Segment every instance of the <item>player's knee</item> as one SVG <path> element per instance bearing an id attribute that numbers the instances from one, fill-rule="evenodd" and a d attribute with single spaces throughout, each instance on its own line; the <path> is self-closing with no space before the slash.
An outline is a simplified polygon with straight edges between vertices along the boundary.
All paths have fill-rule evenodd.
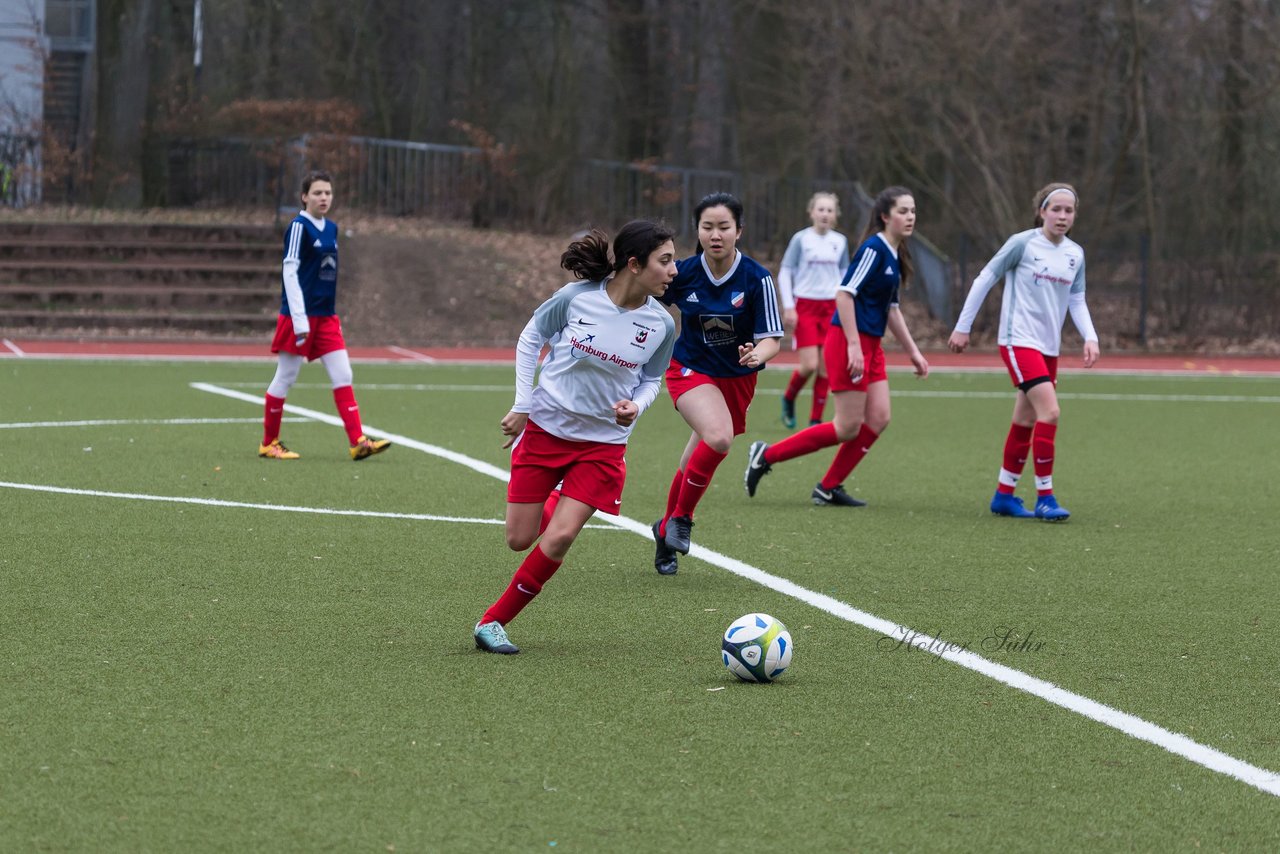
<path id="1" fill-rule="evenodd" d="M 868 427 L 878 435 L 882 434 L 886 430 L 890 423 L 891 419 L 889 415 L 885 413 L 886 414 L 869 416 L 866 422 Z"/>
<path id="2" fill-rule="evenodd" d="M 1036 411 L 1036 420 L 1042 422 L 1057 425 L 1060 417 L 1060 407 L 1056 405 Z"/>
<path id="3" fill-rule="evenodd" d="M 562 561 L 566 555 L 574 539 L 575 535 L 550 528 L 544 533 L 540 543 L 540 547 L 544 555 L 548 558 L 555 561 Z"/>
<path id="4" fill-rule="evenodd" d="M 842 421 L 837 418 L 833 423 L 836 433 L 837 440 L 842 443 L 853 440 L 859 433 L 862 425 L 862 421 Z"/>
<path id="5" fill-rule="evenodd" d="M 508 530 L 506 533 L 506 541 L 509 549 L 519 552 L 524 551 L 530 547 L 537 538 L 537 532 L 512 531 Z"/>
<path id="6" fill-rule="evenodd" d="M 723 455 L 727 455 L 730 451 L 733 439 L 733 433 L 729 431 L 724 433 L 719 433 L 708 435 L 703 435 L 702 440 L 713 452 Z"/>

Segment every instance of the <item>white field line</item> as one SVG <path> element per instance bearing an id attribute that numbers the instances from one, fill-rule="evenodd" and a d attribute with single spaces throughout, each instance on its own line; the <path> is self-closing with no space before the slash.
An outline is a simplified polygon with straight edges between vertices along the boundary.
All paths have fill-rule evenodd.
<path id="1" fill-rule="evenodd" d="M 427 355 L 408 348 L 393 345 L 386 348 L 390 351 L 415 361 L 431 364 L 438 363 L 437 359 Z"/>
<path id="2" fill-rule="evenodd" d="M 943 659 L 1040 698 L 1187 759 L 1210 770 L 1229 776 L 1271 795 L 1280 796 L 1280 774 L 1247 763 L 1194 740 L 1012 668 L 997 663 L 933 637 L 873 615 L 722 554 L 694 544 L 690 555 L 830 614 L 892 638 L 909 638 L 912 645 L 931 651 Z M 483 461 L 365 425 L 365 432 L 387 438 L 411 448 L 445 458 L 502 481 L 508 481 L 509 473 Z M 652 535 L 649 525 L 626 517 L 600 517 L 606 521 L 649 540 Z M 261 398 L 206 383 L 193 383 L 191 387 L 260 405 Z M 338 416 L 286 405 L 286 410 L 341 426 Z"/>
<path id="3" fill-rule="evenodd" d="M 1114 402 L 1234 403 L 1251 403 L 1280 404 L 1280 396 L 1161 394 L 1137 394 L 1060 392 L 1057 396 L 1061 400 L 1076 400 Z M 360 383 L 360 389 L 381 391 L 514 393 L 511 385 L 477 384 L 372 383 L 371 383 Z M 892 397 L 936 399 L 1013 399 L 1013 387 L 1006 391 L 929 390 L 897 389 L 892 391 Z M 263 384 L 255 382 L 230 382 L 221 384 L 225 388 L 261 388 Z M 331 385 L 324 383 L 294 383 L 294 389 L 329 389 Z M 757 388 L 756 395 L 780 396 L 784 390 Z"/>
<path id="4" fill-rule="evenodd" d="M 505 520 L 446 516 L 427 514 L 403 513 L 252 503 L 181 496 L 168 496 L 70 488 L 36 484 L 28 484 L 0 481 L 0 488 L 69 495 L 195 505 L 324 515 L 472 524 L 500 526 L 505 524 Z M 618 530 L 615 526 L 601 525 L 589 525 L 586 527 L 603 530 Z"/>
<path id="5" fill-rule="evenodd" d="M 202 425 L 225 424 L 261 424 L 262 418 L 180 418 L 176 419 L 111 419 L 68 421 L 26 422 L 0 423 L 0 429 L 118 426 L 149 425 Z M 287 423 L 306 423 L 312 419 L 294 417 L 281 419 Z"/>
<path id="6" fill-rule="evenodd" d="M 26 355 L 24 351 L 13 342 L 7 338 L 0 341 L 0 343 L 7 349 L 15 355 L 21 357 Z"/>
<path id="7" fill-rule="evenodd" d="M 19 483 L 0 481 L 0 488 L 91 497 L 99 497 L 182 504 L 328 515 L 415 520 L 494 525 L 503 525 L 505 520 L 441 516 L 425 514 L 400 513 L 253 503 L 179 496 L 166 496 L 68 488 L 45 485 Z"/>

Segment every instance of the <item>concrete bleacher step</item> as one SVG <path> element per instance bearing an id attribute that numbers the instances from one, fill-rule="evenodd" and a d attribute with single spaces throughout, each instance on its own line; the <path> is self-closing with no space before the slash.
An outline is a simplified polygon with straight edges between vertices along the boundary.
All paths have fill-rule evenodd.
<path id="1" fill-rule="evenodd" d="M 283 247 L 274 243 L 207 243 L 160 240 L 99 241 L 95 240 L 58 240 L 43 238 L 24 238 L 0 237 L 0 261 L 61 262 L 72 258 L 83 261 L 161 261 L 172 262 L 196 259 L 261 264 L 277 266 Z"/>
<path id="2" fill-rule="evenodd" d="M 0 328 L 25 330 L 38 334 L 64 334 L 70 330 L 117 330 L 127 337 L 131 330 L 195 331 L 213 334 L 258 334 L 261 339 L 267 340 L 275 327 L 276 316 L 257 313 L 229 312 L 183 312 L 161 311 L 98 310 L 79 309 L 56 311 L 13 309 L 0 309 Z"/>
<path id="3" fill-rule="evenodd" d="M 143 223 L 40 223 L 0 222 L 0 334 L 9 336 L 110 339 L 124 337 L 201 337 L 270 339 L 279 307 L 281 235 L 274 227 L 212 224 L 191 225 Z"/>
<path id="4" fill-rule="evenodd" d="M 27 222 L 7 221 L 0 223 L 0 239 L 29 239 L 109 242 L 156 241 L 209 244 L 271 244 L 282 250 L 284 222 L 279 227 L 271 226 L 225 224 L 141 223 L 43 222 Z"/>
<path id="5" fill-rule="evenodd" d="M 272 287 L 226 287 L 218 288 L 139 284 L 111 285 L 85 284 L 0 284 L 0 306 L 15 308 L 97 308 L 108 306 L 121 309 L 132 308 L 215 309 L 274 315 L 279 306 L 277 289 Z"/>
<path id="6" fill-rule="evenodd" d="M 93 283 L 114 284 L 132 282 L 158 283 L 163 282 L 181 283 L 200 282 L 213 286 L 225 286 L 271 282 L 279 270 L 277 266 L 263 263 L 220 262 L 205 260 L 198 261 L 84 261 L 80 260 L 44 261 L 0 260 L 0 280 L 19 284 L 70 283 Z"/>

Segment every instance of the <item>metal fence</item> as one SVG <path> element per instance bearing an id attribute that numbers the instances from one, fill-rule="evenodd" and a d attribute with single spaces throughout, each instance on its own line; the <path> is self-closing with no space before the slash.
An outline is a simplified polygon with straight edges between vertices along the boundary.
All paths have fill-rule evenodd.
<path id="1" fill-rule="evenodd" d="M 654 164 L 591 160 L 552 164 L 544 169 L 530 169 L 506 150 L 368 138 L 311 135 L 291 140 L 227 139 L 174 142 L 170 147 L 167 204 L 187 206 L 290 206 L 304 170 L 323 166 L 340 181 L 343 207 L 380 214 L 464 220 L 483 226 L 505 223 L 516 227 L 575 229 L 596 224 L 615 227 L 633 216 L 665 220 L 686 240 L 692 236 L 692 209 L 708 193 L 727 190 L 745 201 L 743 248 L 748 252 L 778 257 L 792 234 L 805 224 L 805 209 L 811 194 L 822 189 L 840 196 L 847 234 L 859 235 L 873 202 L 857 182 L 796 179 Z M 952 310 L 951 262 L 924 239 L 913 240 L 918 275 L 934 317 L 948 317 Z"/>

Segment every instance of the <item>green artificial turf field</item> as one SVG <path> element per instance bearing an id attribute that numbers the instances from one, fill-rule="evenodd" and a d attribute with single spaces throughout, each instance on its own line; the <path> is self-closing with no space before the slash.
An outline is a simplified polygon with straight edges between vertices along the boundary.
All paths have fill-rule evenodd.
<path id="1" fill-rule="evenodd" d="M 808 497 L 831 452 L 777 465 L 753 500 L 741 488 L 748 441 L 786 436 L 776 414 L 785 370 L 766 371 L 750 421 L 698 510 L 694 552 L 671 578 L 656 575 L 647 525 L 658 516 L 688 431 L 664 395 L 641 420 L 630 445 L 622 528 L 602 522 L 584 532 L 543 594 L 508 628 L 522 655 L 499 657 L 474 651 L 470 629 L 520 562 L 503 544 L 504 484 L 492 475 L 508 464 L 497 423 L 510 405 L 510 367 L 357 364 L 356 390 L 367 427 L 398 438 L 390 452 L 355 465 L 340 427 L 295 410 L 283 431 L 299 462 L 258 460 L 261 403 L 271 363 L 7 361 L 0 365 L 0 638 L 0 850 L 163 851 L 531 851 L 1280 850 L 1280 796 L 1167 750 L 1161 733 L 1177 733 L 1255 769 L 1280 770 L 1280 523 L 1275 443 L 1280 387 L 1274 379 L 1065 375 L 1055 485 L 1072 518 L 1061 526 L 996 518 L 987 513 L 1013 397 L 1003 374 L 892 375 L 894 422 L 847 486 L 868 508 L 813 507 Z M 791 669 L 774 685 L 739 684 L 719 662 L 719 635 L 736 616 L 765 611 L 787 623 L 797 648 Z M 944 643 L 1146 722 L 1155 741 L 1138 738 L 949 660 Z M 334 407 L 322 369 L 309 366 L 288 402 L 332 421 Z M 941 641 L 923 650 L 848 618 L 850 609 Z"/>

